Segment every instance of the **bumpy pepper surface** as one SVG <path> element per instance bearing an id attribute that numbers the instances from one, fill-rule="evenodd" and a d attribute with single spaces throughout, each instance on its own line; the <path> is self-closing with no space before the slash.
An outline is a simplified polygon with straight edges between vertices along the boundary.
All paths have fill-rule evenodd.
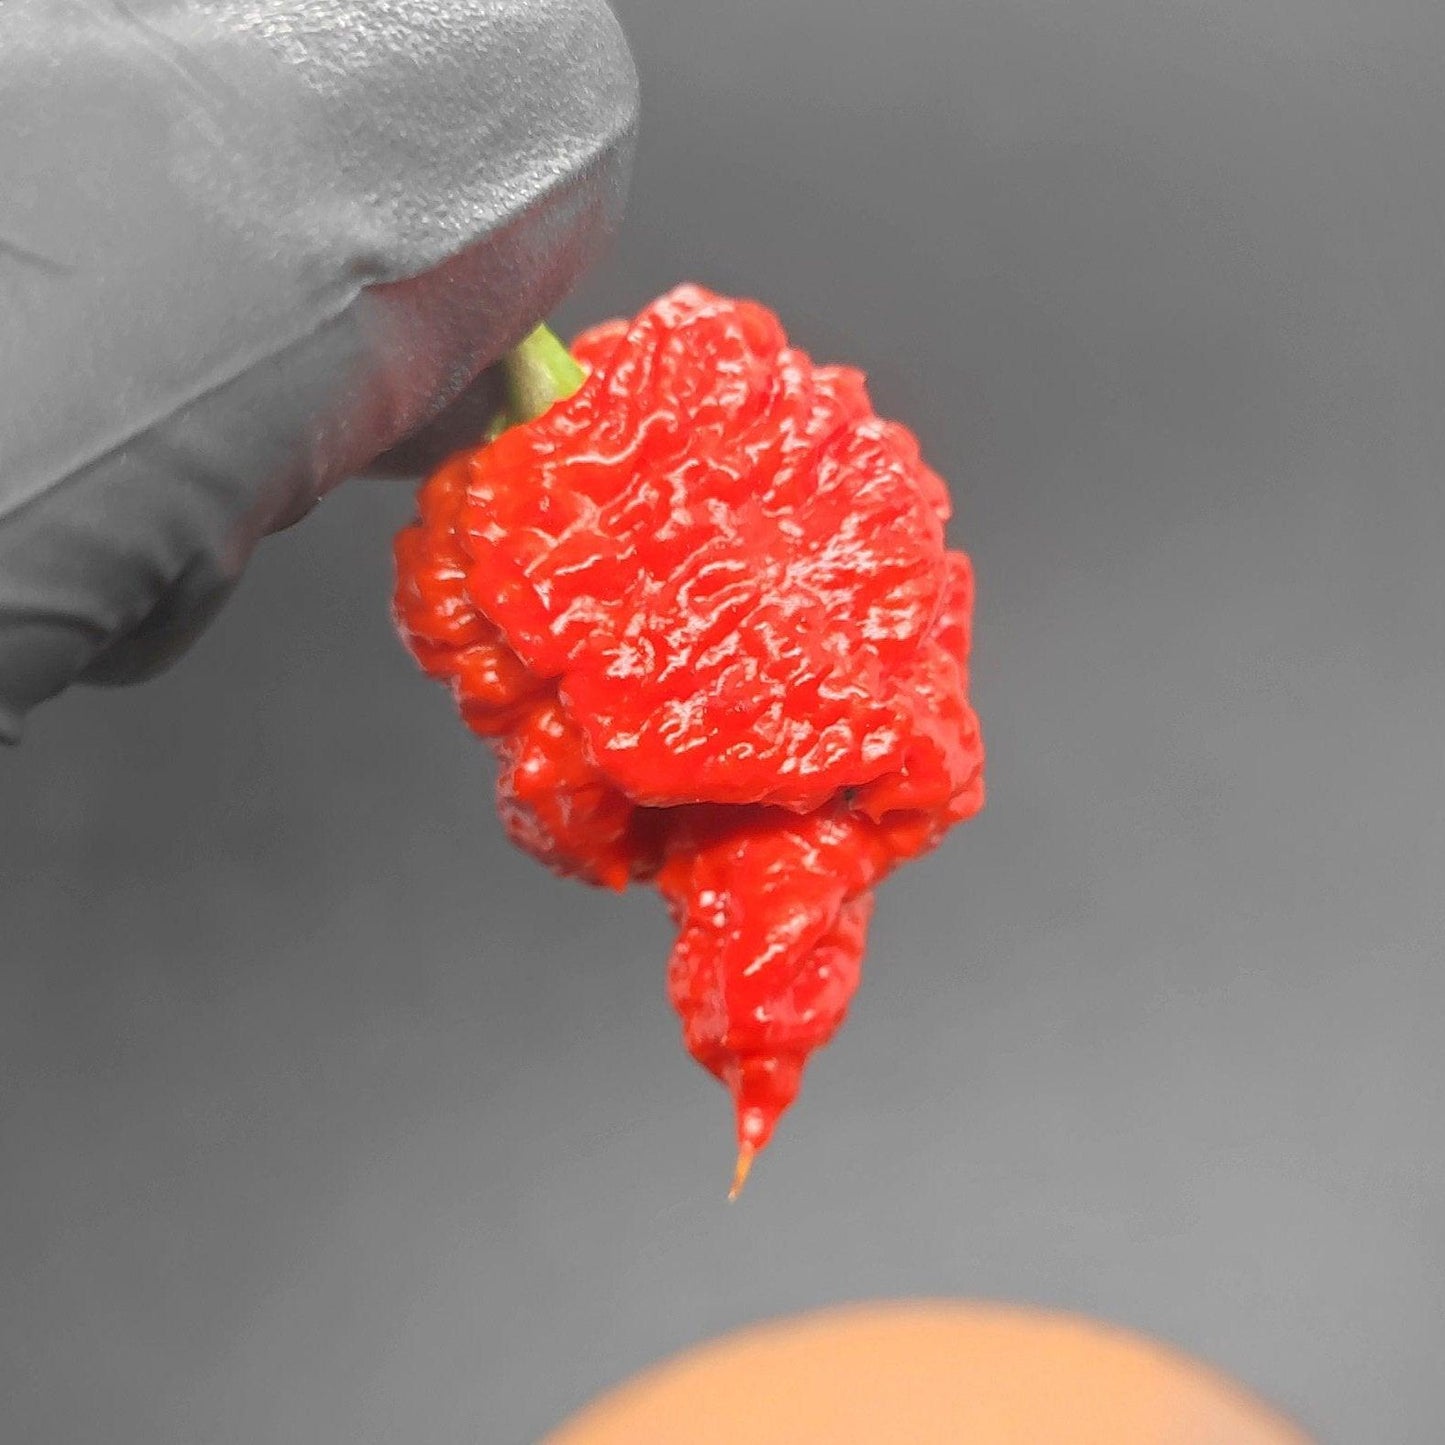
<path id="1" fill-rule="evenodd" d="M 740 1178 L 798 1092 L 806 1057 L 836 1033 L 858 984 L 874 885 L 983 806 L 983 741 L 967 693 L 973 577 L 967 557 L 944 543 L 950 499 L 906 428 L 875 416 L 859 371 L 813 364 L 763 306 L 683 285 L 631 320 L 597 325 L 573 344 L 581 387 L 477 449 L 454 457 L 420 488 L 418 520 L 396 538 L 398 630 L 426 673 L 450 685 L 464 720 L 499 756 L 498 807 L 511 839 L 556 872 L 619 890 L 634 881 L 656 885 L 680 929 L 667 977 L 689 1052 L 730 1089 L 736 1106 Z"/>

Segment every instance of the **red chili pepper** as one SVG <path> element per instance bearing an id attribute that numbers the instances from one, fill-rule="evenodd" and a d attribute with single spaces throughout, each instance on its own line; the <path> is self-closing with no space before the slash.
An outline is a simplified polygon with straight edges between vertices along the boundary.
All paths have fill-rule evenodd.
<path id="1" fill-rule="evenodd" d="M 683 285 L 630 321 L 604 323 L 577 339 L 572 358 L 543 330 L 513 356 L 512 424 L 480 448 L 454 457 L 420 488 L 418 520 L 397 537 L 396 623 L 422 668 L 451 687 L 466 722 L 499 756 L 498 808 L 511 839 L 557 872 L 619 890 L 636 880 L 655 884 L 679 927 L 668 983 L 689 1050 L 734 1096 L 740 1154 L 734 1192 L 798 1090 L 805 1059 L 839 1027 L 858 983 L 874 886 L 896 865 L 923 852 L 983 805 L 982 738 L 966 692 L 973 577 L 967 556 L 945 549 L 949 497 L 906 428 L 874 416 L 860 372 L 816 364 L 789 344 L 776 317 L 760 305 Z"/>

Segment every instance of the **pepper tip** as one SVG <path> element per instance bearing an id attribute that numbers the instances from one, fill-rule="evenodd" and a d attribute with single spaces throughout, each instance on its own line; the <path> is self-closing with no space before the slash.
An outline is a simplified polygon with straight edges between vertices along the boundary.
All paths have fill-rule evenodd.
<path id="1" fill-rule="evenodd" d="M 745 1140 L 740 1143 L 732 1182 L 728 1195 L 729 1202 L 736 1202 L 746 1183 L 757 1152 L 751 1142 Z"/>

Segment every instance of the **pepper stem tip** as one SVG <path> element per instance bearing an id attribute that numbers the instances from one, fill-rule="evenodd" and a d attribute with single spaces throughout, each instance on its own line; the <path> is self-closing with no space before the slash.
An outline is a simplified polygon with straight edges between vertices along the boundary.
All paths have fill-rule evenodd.
<path id="1" fill-rule="evenodd" d="M 506 394 L 505 426 L 516 425 L 533 420 L 545 413 L 553 403 L 575 393 L 583 384 L 586 374 L 556 335 L 544 324 L 537 327 L 505 357 L 502 363 Z"/>

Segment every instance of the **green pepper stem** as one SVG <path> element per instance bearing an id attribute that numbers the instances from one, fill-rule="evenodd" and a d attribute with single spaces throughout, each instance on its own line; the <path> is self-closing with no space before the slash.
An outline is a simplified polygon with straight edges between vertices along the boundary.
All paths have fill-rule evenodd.
<path id="1" fill-rule="evenodd" d="M 505 383 L 506 407 L 489 428 L 488 439 L 493 438 L 508 427 L 536 419 L 545 413 L 554 403 L 575 393 L 585 381 L 585 373 L 556 336 L 546 325 L 540 325 L 505 357 L 501 364 Z"/>

